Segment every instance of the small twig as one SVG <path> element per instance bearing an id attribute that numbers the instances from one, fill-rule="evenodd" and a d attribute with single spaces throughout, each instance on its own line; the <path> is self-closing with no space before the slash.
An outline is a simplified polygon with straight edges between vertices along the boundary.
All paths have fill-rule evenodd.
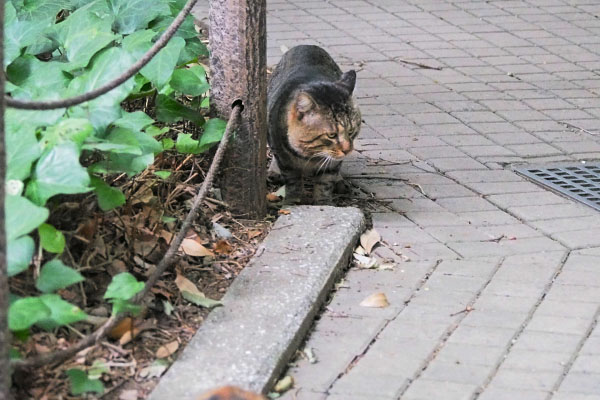
<path id="1" fill-rule="evenodd" d="M 171 242 L 170 246 L 153 273 L 148 279 L 142 291 L 137 294 L 132 301 L 137 304 L 151 289 L 162 275 L 173 263 L 177 252 L 189 228 L 195 219 L 200 206 L 203 202 L 211 186 L 216 173 L 224 154 L 227 143 L 232 132 L 237 125 L 241 111 L 241 106 L 235 106 L 232 111 L 224 133 L 206 177 L 193 202 L 192 206 L 180 228 L 178 233 Z M 20 369 L 36 367 L 43 365 L 59 363 L 71 357 L 80 351 L 96 344 L 126 316 L 113 314 L 103 325 L 94 332 L 77 343 L 63 350 L 52 353 L 44 354 L 28 359 L 14 360 L 10 365 L 15 369 Z"/>
<path id="2" fill-rule="evenodd" d="M 560 123 L 564 125 L 569 128 L 577 129 L 583 132 L 591 135 L 596 136 L 600 135 L 600 132 L 598 132 L 590 131 L 586 129 L 572 124 L 567 122 L 561 121 Z"/>
<path id="3" fill-rule="evenodd" d="M 416 66 L 420 68 L 426 69 L 437 70 L 442 70 L 442 68 L 440 67 L 435 67 L 416 62 L 406 60 L 398 58 L 394 58 L 395 61 L 398 61 L 407 64 Z"/>

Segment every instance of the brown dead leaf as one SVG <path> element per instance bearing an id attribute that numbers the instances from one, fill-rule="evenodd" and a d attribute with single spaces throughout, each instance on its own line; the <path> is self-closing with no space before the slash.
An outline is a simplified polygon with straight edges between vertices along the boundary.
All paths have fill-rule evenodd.
<path id="1" fill-rule="evenodd" d="M 123 335 L 119 340 L 119 344 L 122 346 L 125 345 L 138 336 L 143 331 L 155 328 L 156 324 L 156 319 L 149 319 L 151 320 L 146 320 L 141 323 L 134 323 L 133 330 L 126 331 Z"/>
<path id="2" fill-rule="evenodd" d="M 224 240 L 219 240 L 214 246 L 214 252 L 218 254 L 230 254 L 233 249 L 231 245 L 228 241 L 223 239 Z"/>
<path id="3" fill-rule="evenodd" d="M 281 199 L 276 193 L 272 192 L 266 195 L 267 200 L 270 202 L 277 202 L 281 200 Z"/>
<path id="4" fill-rule="evenodd" d="M 159 236 L 165 240 L 167 244 L 171 244 L 170 243 L 173 237 L 173 235 L 171 232 L 164 230 L 162 230 L 159 235 Z"/>
<path id="5" fill-rule="evenodd" d="M 159 347 L 155 354 L 157 358 L 164 358 L 168 357 L 174 353 L 179 347 L 179 342 L 176 340 L 169 343 Z"/>
<path id="6" fill-rule="evenodd" d="M 278 212 L 278 214 L 283 215 L 288 215 L 292 212 L 288 209 L 280 209 Z"/>
<path id="7" fill-rule="evenodd" d="M 363 307 L 378 308 L 384 308 L 390 305 L 385 294 L 381 292 L 370 295 L 359 304 Z"/>
<path id="8" fill-rule="evenodd" d="M 111 276 L 117 275 L 119 273 L 125 272 L 129 271 L 125 263 L 121 260 L 113 260 L 113 262 L 109 265 L 107 270 Z"/>
<path id="9" fill-rule="evenodd" d="M 360 242 L 367 255 L 370 254 L 373 248 L 376 244 L 380 242 L 381 238 L 380 234 L 374 229 L 372 229 L 363 233 L 360 238 Z"/>
<path id="10" fill-rule="evenodd" d="M 116 340 L 120 339 L 124 334 L 132 330 L 133 330 L 134 324 L 132 317 L 126 317 L 117 324 L 113 329 L 109 331 L 108 336 L 113 339 Z"/>
<path id="11" fill-rule="evenodd" d="M 182 251 L 186 254 L 191 256 L 195 256 L 202 257 L 209 256 L 214 257 L 214 253 L 193 239 L 185 238 L 182 242 L 180 247 L 180 251 Z"/>
<path id="12" fill-rule="evenodd" d="M 261 235 L 262 232 L 257 230 L 252 230 L 254 231 L 249 231 L 247 234 L 249 239 L 252 239 L 256 237 Z"/>
<path id="13" fill-rule="evenodd" d="M 88 242 L 92 240 L 96 233 L 98 220 L 94 217 L 89 219 L 78 226 L 76 232 L 78 236 L 88 241 Z"/>
<path id="14" fill-rule="evenodd" d="M 204 297 L 205 295 L 197 288 L 195 284 L 185 277 L 177 272 L 175 283 L 178 288 L 181 292 L 188 292 L 198 296 Z"/>

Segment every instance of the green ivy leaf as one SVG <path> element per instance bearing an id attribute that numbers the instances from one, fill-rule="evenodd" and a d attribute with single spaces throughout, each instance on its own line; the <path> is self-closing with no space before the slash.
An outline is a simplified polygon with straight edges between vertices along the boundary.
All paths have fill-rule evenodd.
<path id="1" fill-rule="evenodd" d="M 63 71 L 65 67 L 64 63 L 53 61 L 42 62 L 32 55 L 27 55 L 17 58 L 7 69 L 7 79 L 18 87 L 12 91 L 12 96 L 18 98 L 44 100 L 61 98 L 67 87 L 70 79 Z"/>
<path id="2" fill-rule="evenodd" d="M 65 372 L 69 378 L 71 386 L 71 393 L 76 396 L 89 392 L 94 392 L 100 394 L 104 393 L 104 385 L 100 380 L 96 379 L 90 379 L 84 371 L 77 369 L 70 369 Z"/>
<path id="3" fill-rule="evenodd" d="M 22 331 L 27 329 L 41 320 L 49 318 L 51 314 L 50 310 L 39 297 L 26 297 L 14 301 L 10 306 L 8 312 L 9 329 L 12 331 Z"/>
<path id="4" fill-rule="evenodd" d="M 169 127 L 164 127 L 160 128 L 156 126 L 153 125 L 148 127 L 145 130 L 146 133 L 153 137 L 166 133 L 169 131 Z"/>
<path id="5" fill-rule="evenodd" d="M 18 8 L 18 17 L 27 20 L 54 20 L 59 11 L 64 10 L 69 10 L 73 9 L 72 0 L 28 0 L 23 2 Z"/>
<path id="6" fill-rule="evenodd" d="M 161 143 L 163 147 L 163 150 L 169 150 L 175 147 L 175 142 L 170 138 L 165 138 L 161 140 Z"/>
<path id="7" fill-rule="evenodd" d="M 32 163 L 38 159 L 41 153 L 35 134 L 34 129 L 24 125 L 21 130 L 7 129 L 5 141 L 6 147 L 7 166 L 6 179 L 9 180 L 13 179 L 22 180 L 26 179 L 30 175 Z"/>
<path id="8" fill-rule="evenodd" d="M 141 306 L 135 304 L 127 300 L 116 299 L 111 301 L 113 305 L 112 314 L 116 315 L 127 312 L 138 316 L 141 311 Z"/>
<path id="9" fill-rule="evenodd" d="M 95 191 L 98 199 L 98 203 L 100 208 L 104 211 L 108 211 L 118 207 L 124 204 L 126 200 L 125 196 L 119 189 L 112 187 L 99 178 L 92 175 L 91 180 L 91 184 Z"/>
<path id="10" fill-rule="evenodd" d="M 70 118 L 61 121 L 57 124 L 46 129 L 42 136 L 41 145 L 44 148 L 51 148 L 60 143 L 67 142 L 74 142 L 80 150 L 86 138 L 93 135 L 93 128 L 88 119 Z"/>
<path id="11" fill-rule="evenodd" d="M 99 379 L 103 373 L 110 373 L 110 369 L 103 360 L 95 360 L 92 365 L 88 371 L 88 377 L 91 379 Z"/>
<path id="12" fill-rule="evenodd" d="M 204 123 L 204 119 L 201 114 L 197 111 L 187 107 L 168 96 L 161 94 L 157 96 L 156 105 L 156 116 L 159 121 L 170 123 L 180 121 L 185 119 L 193 122 L 198 126 L 202 126 Z"/>
<path id="13" fill-rule="evenodd" d="M 84 280 L 83 276 L 77 271 L 65 265 L 59 260 L 54 259 L 45 263 L 36 282 L 36 288 L 44 293 L 50 293 L 69 286 Z"/>
<path id="14" fill-rule="evenodd" d="M 162 151 L 162 145 L 149 135 L 145 133 L 137 131 L 132 131 L 122 128 L 114 128 L 111 132 L 107 139 L 112 142 L 115 141 L 137 147 L 141 151 L 141 155 L 121 154 L 116 152 L 110 153 L 105 161 L 96 164 L 91 167 L 91 171 L 99 173 L 118 172 L 125 172 L 131 176 L 143 171 L 149 165 L 154 162 L 154 155 Z"/>
<path id="15" fill-rule="evenodd" d="M 167 179 L 171 174 L 171 172 L 167 171 L 154 171 L 154 174 L 160 178 L 163 179 Z"/>
<path id="16" fill-rule="evenodd" d="M 199 65 L 197 65 L 187 69 L 178 69 L 173 72 L 170 82 L 171 87 L 177 91 L 192 96 L 199 96 L 207 92 L 210 87 L 206 79 L 206 73 L 203 67 Z"/>
<path id="17" fill-rule="evenodd" d="M 87 314 L 78 307 L 65 301 L 58 294 L 45 294 L 39 297 L 39 298 L 50 311 L 50 316 L 37 322 L 36 324 L 44 329 L 49 330 L 53 329 L 57 327 L 66 325 L 81 321 L 87 318 Z"/>
<path id="18" fill-rule="evenodd" d="M 37 163 L 32 179 L 28 185 L 26 192 L 28 197 L 32 198 L 39 204 L 44 204 L 51 197 L 57 194 L 71 194 L 88 192 L 92 189 L 89 186 L 90 181 L 88 171 L 79 164 L 79 151 L 74 143 L 69 142 L 65 142 L 57 145 L 51 149 L 44 152 Z"/>
<path id="19" fill-rule="evenodd" d="M 222 139 L 227 124 L 225 121 L 218 118 L 212 118 L 205 123 L 204 130 L 199 142 L 201 151 L 203 152 L 207 150 Z"/>
<path id="20" fill-rule="evenodd" d="M 44 250 L 53 253 L 57 253 L 59 254 L 63 252 L 65 245 L 65 240 L 64 236 L 61 231 L 58 230 L 51 225 L 44 223 L 38 227 L 38 232 L 40 239 L 40 244 Z"/>
<path id="21" fill-rule="evenodd" d="M 133 112 L 123 112 L 122 117 L 116 120 L 113 124 L 118 127 L 120 127 L 134 131 L 141 131 L 146 127 L 154 123 L 154 120 L 145 113 L 141 111 L 137 111 Z"/>
<path id="22" fill-rule="evenodd" d="M 5 2 L 4 49 L 4 69 L 21 54 L 21 49 L 34 43 L 45 29 L 49 26 L 49 22 L 20 20 L 17 17 L 16 10 L 11 2 Z"/>
<path id="23" fill-rule="evenodd" d="M 180 133 L 177 138 L 177 141 L 175 145 L 176 149 L 179 153 L 190 154 L 198 154 L 202 152 L 199 149 L 199 141 L 192 138 L 191 134 Z"/>
<path id="24" fill-rule="evenodd" d="M 69 95 L 78 95 L 97 88 L 125 71 L 135 60 L 123 49 L 114 47 L 102 51 L 95 55 L 87 71 L 71 81 L 68 90 Z M 128 96 L 135 84 L 134 78 L 131 78 L 116 88 L 98 98 L 71 109 L 71 116 L 89 119 L 96 130 L 102 134 L 108 125 L 121 117 L 122 111 L 119 104 Z"/>
<path id="25" fill-rule="evenodd" d="M 9 196 L 5 196 L 5 204 L 6 228 L 7 240 L 10 241 L 19 237 L 27 234 L 41 224 L 48 218 L 49 212 L 46 208 L 36 206 L 29 200 L 21 196 Z"/>
<path id="26" fill-rule="evenodd" d="M 154 84 L 159 89 L 163 87 L 169 80 L 175 67 L 181 51 L 185 45 L 185 39 L 178 37 L 173 37 L 169 42 L 140 72 Z"/>
<path id="27" fill-rule="evenodd" d="M 134 59 L 138 59 L 145 53 L 149 50 L 152 45 L 152 39 L 158 34 L 153 30 L 141 30 L 133 33 L 125 37 L 122 42 L 122 48 L 130 54 Z"/>
<path id="28" fill-rule="evenodd" d="M 111 29 L 114 19 L 110 13 L 106 2 L 102 0 L 95 0 L 73 12 L 66 20 L 56 25 L 55 29 L 58 39 L 65 51 L 66 57 L 69 61 L 68 70 L 72 71 L 87 66 L 93 56 L 120 36 L 113 33 Z M 118 63 L 118 59 L 113 60 Z"/>
<path id="29" fill-rule="evenodd" d="M 7 272 L 9 277 L 16 275 L 25 270 L 29 267 L 34 252 L 35 246 L 33 239 L 29 236 L 24 236 L 7 242 Z"/>
<path id="30" fill-rule="evenodd" d="M 113 25 L 114 30 L 122 34 L 129 34 L 147 26 L 149 22 L 161 15 L 169 15 L 171 11 L 165 2 L 157 0 L 109 0 L 109 5 L 114 15 L 115 21 Z"/>
<path id="31" fill-rule="evenodd" d="M 212 308 L 223 305 L 222 302 L 205 297 L 198 294 L 187 291 L 182 291 L 182 297 L 187 300 L 196 305 L 207 308 Z"/>
<path id="32" fill-rule="evenodd" d="M 114 276 L 104 295 L 104 299 L 126 300 L 130 299 L 144 288 L 144 283 L 139 281 L 131 274 L 127 272 L 123 272 Z"/>

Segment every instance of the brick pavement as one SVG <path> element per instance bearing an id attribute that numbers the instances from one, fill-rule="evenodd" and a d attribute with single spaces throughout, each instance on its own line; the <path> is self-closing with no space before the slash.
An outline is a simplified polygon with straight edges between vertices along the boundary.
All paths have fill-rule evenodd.
<path id="1" fill-rule="evenodd" d="M 395 260 L 394 271 L 350 270 L 305 343 L 320 360 L 314 365 L 300 358 L 289 369 L 297 384 L 283 399 L 366 399 L 593 400 L 600 400 L 600 270 L 600 213 L 543 189 L 511 172 L 512 163 L 600 160 L 600 78 L 600 5 L 597 0 L 517 0 L 513 1 L 441 0 L 347 0 L 307 1 L 269 0 L 268 28 L 269 64 L 277 63 L 283 49 L 305 43 L 322 45 L 346 68 L 359 69 L 357 94 L 366 123 L 358 140 L 356 154 L 345 166 L 345 173 L 357 187 L 387 203 L 374 209 L 373 223 L 388 245 L 376 250 L 379 257 Z M 359 307 L 363 298 L 374 292 L 384 291 L 392 304 L 383 310 Z"/>

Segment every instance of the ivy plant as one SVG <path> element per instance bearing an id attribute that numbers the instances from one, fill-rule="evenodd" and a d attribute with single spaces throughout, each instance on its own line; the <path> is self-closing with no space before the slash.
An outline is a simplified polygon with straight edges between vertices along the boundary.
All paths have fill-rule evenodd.
<path id="1" fill-rule="evenodd" d="M 96 195 L 100 209 L 109 211 L 124 204 L 126 199 L 122 191 L 105 183 L 104 175 L 110 173 L 138 174 L 152 164 L 156 155 L 171 148 L 184 153 L 197 154 L 205 151 L 222 138 L 225 123 L 217 119 L 205 120 L 198 108 L 205 106 L 209 88 L 204 68 L 197 63 L 198 57 L 208 54 L 205 45 L 199 40 L 192 17 L 188 16 L 173 38 L 138 74 L 104 95 L 85 103 L 68 108 L 44 111 L 7 109 L 5 117 L 7 158 L 5 211 L 9 276 L 18 275 L 28 269 L 34 254 L 44 249 L 46 257 L 35 284 L 41 295 L 14 299 L 9 310 L 9 329 L 19 332 L 26 331 L 33 325 L 48 329 L 82 320 L 87 315 L 76 306 L 65 301 L 54 292 L 82 281 L 84 276 L 59 259 L 66 245 L 64 235 L 47 221 L 52 212 L 51 199 L 61 196 L 92 192 Z M 186 2 L 182 0 L 8 0 L 4 2 L 5 12 L 4 72 L 7 78 L 6 93 L 13 98 L 25 100 L 48 100 L 75 96 L 97 88 L 122 73 L 143 55 L 172 22 Z M 113 312 L 136 311 L 129 299 L 144 286 L 131 275 L 118 274 L 104 295 L 113 305 Z M 168 131 L 160 124 L 176 122 L 187 119 L 206 130 L 198 140 L 183 132 L 176 140 L 158 137 Z M 155 119 L 141 111 L 129 112 L 122 107 L 124 101 L 144 97 L 155 99 Z M 80 372 L 72 372 L 70 376 L 76 391 L 93 384 L 82 378 Z M 95 161 L 91 166 L 81 163 L 91 155 Z"/>

